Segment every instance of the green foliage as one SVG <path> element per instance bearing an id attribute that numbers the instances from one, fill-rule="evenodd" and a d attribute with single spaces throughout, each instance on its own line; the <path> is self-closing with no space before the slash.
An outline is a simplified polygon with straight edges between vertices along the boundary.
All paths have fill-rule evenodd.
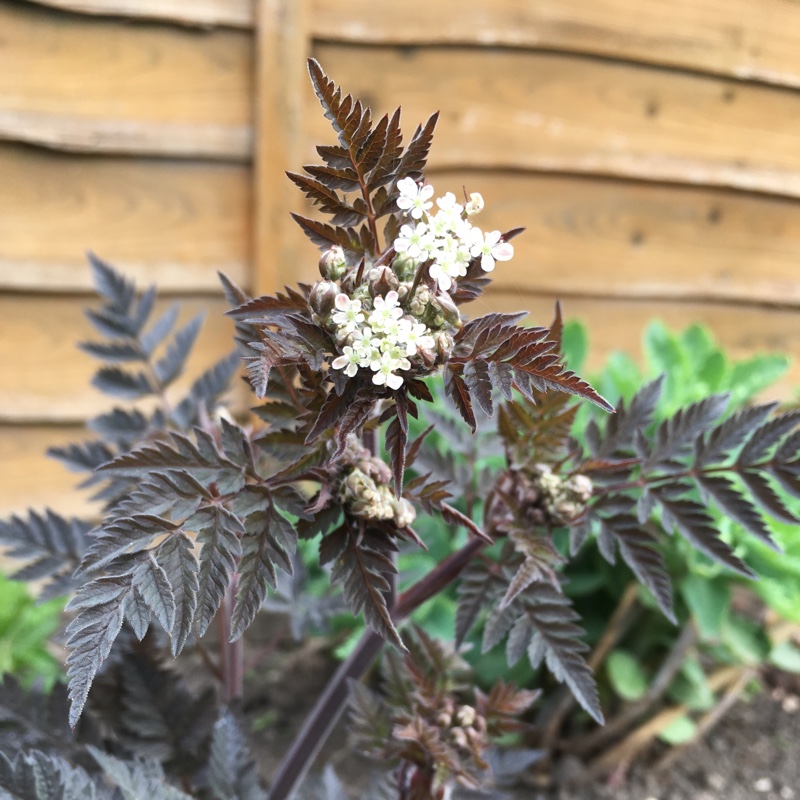
<path id="1" fill-rule="evenodd" d="M 27 686 L 38 684 L 50 689 L 63 674 L 63 669 L 50 648 L 50 640 L 60 625 L 64 601 L 58 597 L 37 605 L 25 585 L 0 576 L 0 676 L 10 674 L 18 678 Z"/>
<path id="2" fill-rule="evenodd" d="M 680 627 L 691 620 L 697 630 L 702 661 L 690 653 L 667 689 L 670 699 L 695 711 L 708 710 L 715 702 L 706 675 L 718 664 L 731 663 L 758 666 L 768 662 L 792 670 L 800 667 L 796 648 L 789 643 L 771 647 L 760 622 L 755 621 L 756 607 L 746 616 L 732 609 L 732 594 L 746 590 L 756 595 L 783 619 L 800 622 L 800 545 L 795 524 L 772 518 L 748 519 L 724 504 L 706 503 L 711 523 L 734 551 L 759 576 L 756 582 L 735 574 L 688 548 L 679 538 L 661 539 L 661 550 L 678 589 L 676 612 Z M 758 355 L 737 362 L 718 347 L 707 329 L 696 324 L 677 334 L 656 320 L 647 327 L 642 340 L 643 362 L 642 368 L 627 353 L 612 353 L 593 380 L 599 391 L 616 402 L 630 402 L 645 381 L 664 374 L 663 389 L 652 414 L 655 424 L 667 419 L 678 409 L 720 391 L 729 394 L 726 418 L 747 407 L 753 419 L 760 413 L 752 405 L 758 395 L 785 375 L 790 359 L 781 355 Z M 620 674 L 652 675 L 674 644 L 681 628 L 664 627 L 656 607 L 640 594 L 640 612 L 635 629 L 622 642 L 635 644 L 631 650 L 614 650 L 606 660 L 606 676 L 611 690 L 624 702 L 637 699 L 629 688 L 637 682 Z M 620 565 L 598 569 L 600 559 L 589 554 L 587 559 L 569 564 L 567 591 L 583 611 L 584 586 L 590 587 L 593 604 L 601 594 L 618 602 L 626 578 Z M 563 343 L 566 364 L 579 370 L 586 361 L 589 335 L 581 323 L 573 320 L 565 325 Z M 692 738 L 695 727 L 689 717 L 680 718 L 660 735 L 663 740 L 676 744 Z M 573 432 L 582 439 L 587 421 L 597 416 L 589 407 L 580 408 Z M 756 524 L 764 541 L 746 535 L 748 524 L 751 531 Z M 786 499 L 790 513 L 800 511 L 800 505 L 790 497 Z M 605 627 L 589 628 L 598 637 Z M 780 552 L 767 542 L 767 537 L 780 546 Z M 659 635 L 642 636 L 643 628 Z"/>

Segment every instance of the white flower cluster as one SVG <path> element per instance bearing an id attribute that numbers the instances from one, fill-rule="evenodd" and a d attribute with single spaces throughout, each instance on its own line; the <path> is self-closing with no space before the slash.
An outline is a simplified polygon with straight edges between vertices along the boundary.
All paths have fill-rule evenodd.
<path id="1" fill-rule="evenodd" d="M 334 359 L 331 366 L 335 369 L 341 369 L 350 377 L 355 376 L 359 368 L 368 368 L 373 371 L 372 382 L 377 385 L 385 385 L 396 391 L 402 386 L 404 379 L 397 371 L 411 369 L 409 358 L 415 357 L 423 349 L 430 351 L 435 348 L 435 341 L 429 328 L 424 324 L 406 315 L 400 306 L 398 293 L 392 289 L 385 297 L 377 296 L 372 301 L 373 309 L 365 313 L 360 300 L 351 298 L 343 292 L 335 297 L 335 311 L 331 318 L 336 327 L 336 340 L 350 342 L 342 347 L 342 355 Z"/>
<path id="2" fill-rule="evenodd" d="M 420 186 L 409 176 L 397 182 L 400 195 L 397 201 L 398 207 L 417 222 L 403 225 L 394 243 L 394 250 L 420 263 L 433 261 L 428 272 L 442 291 L 449 291 L 453 280 L 465 276 L 471 259 L 480 257 L 481 268 L 488 273 L 495 269 L 495 261 L 508 261 L 513 257 L 514 249 L 510 243 L 501 241 L 501 231 L 484 232 L 468 220 L 480 212 L 485 204 L 481 195 L 473 192 L 465 206 L 457 203 L 455 195 L 449 192 L 435 201 L 439 211 L 432 215 L 428 212 L 433 206 L 432 197 L 435 189 L 429 184 Z"/>

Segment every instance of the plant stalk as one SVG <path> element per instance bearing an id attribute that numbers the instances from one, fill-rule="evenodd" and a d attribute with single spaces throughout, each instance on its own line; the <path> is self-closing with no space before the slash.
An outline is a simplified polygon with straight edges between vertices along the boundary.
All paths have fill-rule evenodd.
<path id="1" fill-rule="evenodd" d="M 241 636 L 234 642 L 230 641 L 232 628 L 231 623 L 238 585 L 238 573 L 234 573 L 226 590 L 219 616 L 219 632 L 220 662 L 222 674 L 222 700 L 227 706 L 242 699 L 243 693 L 244 662 L 243 657 L 243 641 Z"/>
<path id="2" fill-rule="evenodd" d="M 282 762 L 269 793 L 269 800 L 290 800 L 307 773 L 343 711 L 349 694 L 349 682 L 360 678 L 378 654 L 384 641 L 375 633 L 368 629 L 364 634 L 346 661 L 341 664 L 305 721 Z M 444 560 L 427 575 L 400 595 L 392 611 L 392 619 L 398 623 L 456 579 L 476 553 L 487 544 L 481 538 L 473 538 L 458 551 Z"/>

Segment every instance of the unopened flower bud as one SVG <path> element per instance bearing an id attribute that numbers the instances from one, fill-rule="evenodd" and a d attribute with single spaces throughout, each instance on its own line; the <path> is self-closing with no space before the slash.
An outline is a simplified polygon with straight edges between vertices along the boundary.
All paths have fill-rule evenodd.
<path id="1" fill-rule="evenodd" d="M 309 295 L 309 305 L 312 311 L 317 314 L 323 319 L 327 318 L 334 309 L 335 299 L 340 292 L 338 285 L 334 282 L 329 280 L 320 280 L 311 289 Z"/>
<path id="2" fill-rule="evenodd" d="M 583 505 L 570 500 L 562 500 L 556 503 L 552 510 L 552 514 L 556 521 L 562 523 L 567 523 L 577 518 L 583 512 Z"/>
<path id="3" fill-rule="evenodd" d="M 372 297 L 369 291 L 369 287 L 364 284 L 360 284 L 351 294 L 352 299 L 361 301 L 362 307 L 362 311 L 371 311 L 373 307 L 372 304 Z"/>
<path id="4" fill-rule="evenodd" d="M 444 322 L 447 326 L 461 328 L 461 315 L 459 310 L 448 293 L 442 292 L 435 296 L 432 301 L 432 305 L 437 308 Z"/>
<path id="5" fill-rule="evenodd" d="M 390 291 L 397 290 L 400 284 L 398 277 L 388 266 L 381 266 L 372 269 L 368 275 L 369 289 L 370 295 L 374 298 L 378 296 L 385 297 Z"/>
<path id="6" fill-rule="evenodd" d="M 436 349 L 435 340 L 432 347 L 426 344 L 418 346 L 417 354 L 421 359 L 425 367 L 429 369 L 433 368 L 436 363 L 438 354 Z"/>
<path id="7" fill-rule="evenodd" d="M 451 731 L 452 736 L 457 746 L 463 749 L 469 749 L 469 743 L 466 734 L 462 728 L 452 728 Z"/>
<path id="8" fill-rule="evenodd" d="M 402 301 L 406 298 L 410 290 L 411 284 L 410 282 L 401 282 L 397 289 L 398 299 Z"/>
<path id="9" fill-rule="evenodd" d="M 452 717 L 450 713 L 444 711 L 439 713 L 436 719 L 437 724 L 442 728 L 450 728 L 452 721 Z"/>
<path id="10" fill-rule="evenodd" d="M 392 268 L 401 281 L 412 281 L 418 266 L 418 261 L 410 257 L 404 253 L 398 253 L 392 261 Z"/>
<path id="11" fill-rule="evenodd" d="M 358 463 L 358 468 L 375 480 L 379 484 L 387 485 L 391 482 L 392 474 L 390 467 L 380 459 L 369 456 L 361 459 Z"/>
<path id="12" fill-rule="evenodd" d="M 319 262 L 319 270 L 322 277 L 332 280 L 337 280 L 343 276 L 347 269 L 347 265 L 343 249 L 340 246 L 336 245 L 323 252 Z"/>
<path id="13" fill-rule="evenodd" d="M 416 512 L 414 507 L 406 498 L 401 498 L 393 500 L 394 519 L 398 528 L 404 528 L 413 523 L 416 517 Z"/>
<path id="14" fill-rule="evenodd" d="M 588 502 L 592 496 L 593 490 L 593 486 L 592 482 L 587 476 L 578 474 L 571 477 L 565 484 L 565 488 L 573 497 L 577 502 L 584 503 Z"/>
<path id="15" fill-rule="evenodd" d="M 409 308 L 410 313 L 415 317 L 420 318 L 424 316 L 433 297 L 432 293 L 428 286 L 422 286 L 418 287 L 410 303 Z"/>
<path id="16" fill-rule="evenodd" d="M 476 712 L 474 708 L 470 706 L 464 705 L 458 709 L 456 716 L 460 725 L 465 727 L 472 726 L 476 718 Z"/>
<path id="17" fill-rule="evenodd" d="M 474 216 L 484 209 L 484 201 L 480 193 L 470 193 L 470 199 L 465 206 L 465 211 L 468 216 Z"/>
<path id="18" fill-rule="evenodd" d="M 454 345 L 454 340 L 452 336 L 445 331 L 439 331 L 433 336 L 436 343 L 436 351 L 438 356 L 441 361 L 446 361 L 451 356 Z"/>

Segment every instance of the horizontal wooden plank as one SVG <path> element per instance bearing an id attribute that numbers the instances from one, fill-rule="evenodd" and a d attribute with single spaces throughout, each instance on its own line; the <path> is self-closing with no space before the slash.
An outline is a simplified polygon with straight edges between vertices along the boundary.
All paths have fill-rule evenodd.
<path id="1" fill-rule="evenodd" d="M 189 3 L 184 0 L 36 0 L 39 4 L 70 11 L 95 15 L 137 17 L 164 20 L 188 25 L 205 26 L 226 26 L 240 28 L 249 28 L 253 26 L 254 16 L 254 7 L 253 0 L 193 0 Z"/>
<path id="2" fill-rule="evenodd" d="M 98 339 L 82 312 L 88 304 L 98 305 L 89 298 L 57 296 L 0 295 L 0 421 L 29 422 L 33 421 L 66 422 L 80 421 L 110 408 L 114 401 L 91 387 L 90 380 L 100 363 L 76 348 L 76 342 Z M 206 311 L 206 321 L 183 377 L 175 388 L 174 396 L 181 398 L 181 393 L 201 371 L 233 349 L 233 325 L 223 314 L 227 307 L 221 298 L 190 298 L 181 301 L 183 322 L 200 311 Z"/>
<path id="3" fill-rule="evenodd" d="M 589 335 L 590 351 L 587 366 L 589 372 L 600 368 L 610 352 L 625 351 L 640 362 L 642 333 L 650 320 L 660 319 L 673 330 L 680 331 L 697 322 L 706 325 L 731 358 L 742 359 L 758 353 L 779 353 L 794 356 L 800 352 L 800 328 L 797 311 L 769 309 L 763 307 L 695 302 L 639 301 L 608 299 L 568 298 L 561 303 L 565 319 L 580 319 L 586 324 Z M 495 311 L 507 312 L 529 310 L 528 323 L 548 325 L 552 321 L 555 296 L 513 292 L 490 292 L 466 308 L 472 317 Z M 787 376 L 764 393 L 763 398 L 785 400 L 796 397 L 800 388 L 800 360 L 795 358 Z"/>
<path id="4" fill-rule="evenodd" d="M 82 476 L 67 470 L 60 463 L 44 455 L 48 447 L 62 446 L 92 438 L 82 426 L 12 425 L 0 425 L 0 519 L 6 518 L 11 514 L 25 514 L 30 507 L 40 511 L 49 508 L 69 516 L 82 516 L 97 513 L 96 507 L 89 502 L 90 492 L 75 489 Z"/>
<path id="5" fill-rule="evenodd" d="M 685 68 L 796 87 L 800 86 L 800 5 L 782 0 L 637 0 L 496 0 L 490 4 L 479 0 L 439 0 L 432 2 L 376 3 L 372 0 L 312 0 L 311 18 L 316 38 L 363 43 L 408 44 L 473 44 L 565 50 Z"/>
<path id="6" fill-rule="evenodd" d="M 92 288 L 85 252 L 89 248 L 144 286 L 155 281 L 163 292 L 219 292 L 218 270 L 224 271 L 243 286 L 249 283 L 251 205 L 249 171 L 243 165 L 99 157 L 56 153 L 18 145 L 0 144 L 0 288 L 45 291 L 84 291 Z"/>
<path id="7" fill-rule="evenodd" d="M 800 306 L 800 204 L 797 200 L 724 190 L 561 175 L 465 170 L 432 170 L 427 174 L 439 197 L 446 192 L 481 191 L 487 207 L 474 222 L 485 230 L 525 227 L 525 232 L 514 240 L 515 258 L 499 266 L 491 276 L 499 289 L 629 298 L 751 301 L 784 306 Z M 316 279 L 315 249 L 298 229 L 286 230 L 295 256 L 280 266 L 280 283 Z M 312 216 L 320 216 L 308 205 L 304 209 L 298 196 L 293 207 Z"/>
<path id="8" fill-rule="evenodd" d="M 498 289 L 644 298 L 743 300 L 800 306 L 800 201 L 721 190 L 556 175 L 460 171 L 428 174 L 438 197 L 449 191 L 481 191 L 487 207 L 475 221 L 484 231 L 524 226 L 526 231 L 514 240 L 515 256 L 511 262 L 499 265 L 492 276 Z"/>
<path id="9" fill-rule="evenodd" d="M 474 44 L 541 49 L 555 49 L 678 67 L 796 87 L 800 86 L 800 7 L 782 0 L 760 0 L 757 7 L 749 0 L 539 0 L 500 0 L 489 5 L 482 0 L 440 0 L 436 2 L 376 3 L 372 0 L 310 0 L 309 21 L 312 35 L 319 40 L 393 44 Z M 179 0 L 37 0 L 42 4 L 89 14 L 112 15 L 169 20 L 191 25 L 220 25 L 245 28 L 254 26 L 254 0 L 200 0 L 190 3 Z"/>
<path id="10" fill-rule="evenodd" d="M 800 93 L 770 87 L 736 84 L 728 80 L 551 53 L 456 47 L 398 48 L 319 44 L 315 51 L 333 78 L 382 113 L 402 104 L 407 130 L 438 108 L 442 111 L 430 164 L 439 167 L 484 167 L 609 175 L 692 184 L 706 184 L 800 197 Z M 311 140 L 330 137 L 310 89 L 306 94 Z"/>
<path id="11" fill-rule="evenodd" d="M 224 158 L 247 160 L 251 152 L 253 38 L 251 33 L 227 30 L 205 31 L 154 24 L 133 24 L 49 11 L 34 6 L 2 0 L 0 6 L 0 136 L 63 149 Z"/>

